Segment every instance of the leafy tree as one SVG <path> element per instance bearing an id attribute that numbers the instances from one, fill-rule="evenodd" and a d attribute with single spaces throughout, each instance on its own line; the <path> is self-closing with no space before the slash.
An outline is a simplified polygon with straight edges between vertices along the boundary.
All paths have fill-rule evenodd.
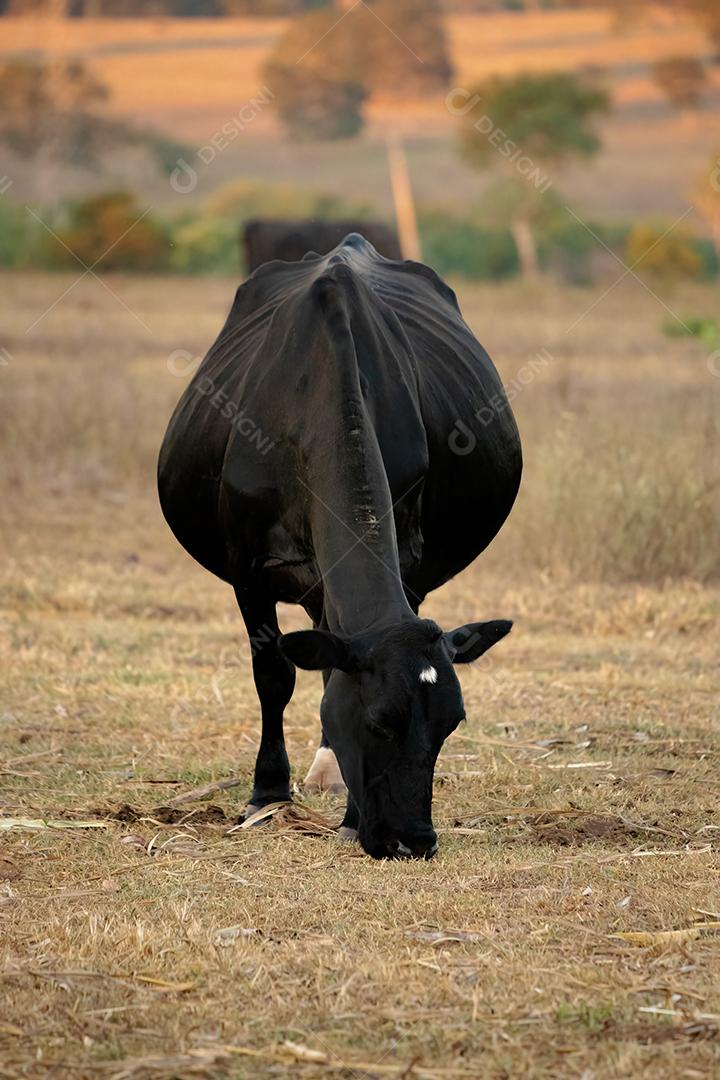
<path id="1" fill-rule="evenodd" d="M 522 74 L 510 77 L 495 76 L 476 86 L 460 111 L 464 110 L 460 124 L 460 154 L 467 162 L 477 167 L 501 167 L 515 181 L 508 186 L 502 210 L 508 214 L 524 275 L 531 277 L 537 273 L 538 265 L 535 236 L 538 214 L 544 213 L 545 202 L 538 196 L 549 189 L 551 179 L 542 171 L 573 160 L 592 157 L 600 148 L 600 141 L 592 127 L 592 121 L 609 108 L 609 97 L 603 89 L 571 73 Z"/>
<path id="2" fill-rule="evenodd" d="M 349 138 L 359 133 L 363 124 L 362 107 L 367 96 L 367 92 L 362 85 L 330 73 L 309 75 L 295 66 L 272 63 L 266 66 L 266 79 L 273 88 L 280 117 L 291 134 L 298 138 L 311 138 L 324 139 Z"/>
<path id="3" fill-rule="evenodd" d="M 293 20 L 265 66 L 264 79 L 273 90 L 281 119 L 291 134 L 300 138 L 328 138 L 351 137 L 361 130 L 363 122 L 363 107 L 367 92 L 362 82 L 357 79 L 349 49 L 350 42 L 341 31 L 343 23 L 338 23 L 337 12 L 328 9 L 311 12 Z"/>
<path id="4" fill-rule="evenodd" d="M 303 0 L 218 0 L 224 14 L 234 16 L 252 15 L 265 17 L 295 15 L 310 7 L 319 5 L 312 5 Z"/>
<path id="5" fill-rule="evenodd" d="M 0 68 L 0 141 L 20 158 L 32 163 L 36 196 L 42 200 L 56 195 L 56 174 L 58 165 L 69 163 L 93 169 L 100 164 L 103 154 L 117 147 L 140 146 L 148 149 L 164 172 L 170 172 L 186 149 L 175 141 L 103 115 L 103 108 L 109 96 L 107 88 L 79 61 L 61 61 L 46 63 L 24 60 L 11 60 Z"/>
<path id="6" fill-rule="evenodd" d="M 526 277 L 535 277 L 539 271 L 536 237 L 539 232 L 548 232 L 558 221 L 564 213 L 562 201 L 552 190 L 540 191 L 520 176 L 512 176 L 497 180 L 489 185 L 478 205 L 475 215 L 480 225 L 490 229 L 507 229 L 512 236 L 520 265 Z"/>
<path id="7" fill-rule="evenodd" d="M 720 6 L 716 0 L 688 0 L 690 9 L 703 26 L 713 45 L 717 57 L 720 57 Z"/>
<path id="8" fill-rule="evenodd" d="M 352 49 L 356 70 L 356 76 L 360 76 L 371 92 L 402 98 L 420 96 L 437 92 L 447 86 L 453 74 L 453 69 L 441 10 L 436 0 L 373 0 L 368 5 L 359 4 L 338 28 L 350 40 L 344 50 L 346 56 Z"/>
<path id="9" fill-rule="evenodd" d="M 370 93 L 407 97 L 436 91 L 446 85 L 452 72 L 442 19 L 436 0 L 374 0 L 347 8 L 343 17 L 332 5 L 309 11 L 293 20 L 275 48 L 265 68 L 264 78 L 277 97 L 280 115 L 290 131 L 302 137 L 334 138 L 354 135 L 362 128 L 363 106 Z"/>
<path id="10" fill-rule="evenodd" d="M 695 57 L 678 55 L 663 58 L 655 62 L 652 68 L 654 79 L 667 99 L 677 108 L 687 115 L 691 114 L 698 109 L 703 91 L 707 83 L 706 71 L 702 62 Z"/>
<path id="11" fill-rule="evenodd" d="M 91 152 L 88 128 L 88 118 L 94 108 L 105 101 L 108 95 L 106 88 L 78 61 L 64 61 L 45 65 L 23 60 L 10 60 L 0 71 L 0 139 L 21 156 L 27 157 L 50 138 L 63 141 L 66 154 L 72 156 Z"/>
<path id="12" fill-rule="evenodd" d="M 57 165 L 66 161 L 90 165 L 96 160 L 101 144 L 101 124 L 95 112 L 107 98 L 106 88 L 89 73 L 82 62 L 63 60 L 45 63 L 22 60 L 11 60 L 0 68 L 0 141 L 22 159 L 32 162 L 33 184 L 36 196 L 43 200 L 55 194 Z"/>
<path id="13" fill-rule="evenodd" d="M 85 17 L 172 16 L 215 16 L 223 14 L 223 3 L 219 0 L 8 0 L 7 11 L 15 15 L 39 14 L 62 18 L 73 17 Z"/>

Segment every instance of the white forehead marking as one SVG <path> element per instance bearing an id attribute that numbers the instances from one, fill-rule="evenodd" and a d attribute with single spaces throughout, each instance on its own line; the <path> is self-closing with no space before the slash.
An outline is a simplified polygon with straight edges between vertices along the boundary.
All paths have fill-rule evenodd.
<path id="1" fill-rule="evenodd" d="M 438 674 L 436 669 L 432 666 L 429 666 L 422 670 L 419 677 L 421 682 L 430 684 L 434 684 L 437 682 Z"/>

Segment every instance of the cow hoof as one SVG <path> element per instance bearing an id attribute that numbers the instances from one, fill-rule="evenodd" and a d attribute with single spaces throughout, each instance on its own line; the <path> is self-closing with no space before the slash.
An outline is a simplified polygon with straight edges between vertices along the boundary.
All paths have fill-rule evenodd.
<path id="1" fill-rule="evenodd" d="M 358 830 L 347 826 L 340 826 L 337 833 L 339 841 L 346 843 L 357 842 L 358 838 Z"/>
<path id="2" fill-rule="evenodd" d="M 317 751 L 312 764 L 304 780 L 304 790 L 309 793 L 325 791 L 334 794 L 343 794 L 347 791 L 334 753 L 330 747 L 320 747 Z"/>

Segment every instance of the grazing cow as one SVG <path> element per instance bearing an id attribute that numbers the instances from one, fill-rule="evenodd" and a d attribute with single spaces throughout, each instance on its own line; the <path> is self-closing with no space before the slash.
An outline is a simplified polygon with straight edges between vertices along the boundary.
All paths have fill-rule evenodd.
<path id="1" fill-rule="evenodd" d="M 510 631 L 509 621 L 471 623 L 448 632 L 417 614 L 422 599 L 469 564 L 495 536 L 512 507 L 521 477 L 521 450 L 517 429 L 495 368 L 463 320 L 453 291 L 422 263 L 386 261 L 360 235 L 349 235 L 328 255 L 266 264 L 239 288 L 223 329 L 183 394 L 168 427 L 159 459 L 159 492 L 164 515 L 179 541 L 200 564 L 232 585 L 253 647 L 253 672 L 261 709 L 262 732 L 249 811 L 290 797 L 289 766 L 283 735 L 283 712 L 293 692 L 296 667 L 323 671 L 321 761 L 336 760 L 349 793 L 342 835 L 356 836 L 373 857 L 432 856 L 438 847 L 430 816 L 434 767 L 442 743 L 464 717 L 463 698 L 453 665 L 473 661 Z M 316 628 L 281 635 L 275 611 L 278 601 L 302 605 Z"/>
<path id="2" fill-rule="evenodd" d="M 386 258 L 398 260 L 402 257 L 396 234 L 384 224 L 375 222 L 355 223 L 324 221 L 256 220 L 245 224 L 243 235 L 245 254 L 246 270 L 249 275 L 266 262 L 278 259 L 291 262 L 302 260 L 307 253 L 326 254 L 336 247 L 349 233 L 359 233 Z"/>

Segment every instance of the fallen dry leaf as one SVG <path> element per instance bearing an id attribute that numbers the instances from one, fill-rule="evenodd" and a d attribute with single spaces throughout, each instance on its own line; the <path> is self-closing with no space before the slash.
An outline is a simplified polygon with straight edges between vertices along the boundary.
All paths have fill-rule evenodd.
<path id="1" fill-rule="evenodd" d="M 300 1061 L 327 1064 L 329 1060 L 328 1054 L 324 1052 L 312 1049 L 302 1044 L 295 1043 L 290 1040 L 285 1040 L 282 1045 L 283 1049 L 288 1051 L 293 1057 Z"/>
<path id="2" fill-rule="evenodd" d="M 228 834 L 232 833 L 238 830 L 247 829 L 258 823 L 275 815 L 283 808 L 290 805 L 285 801 L 269 804 L 252 814 L 242 822 L 228 830 Z"/>
<path id="3" fill-rule="evenodd" d="M 197 987 L 197 983 L 193 982 L 180 982 L 176 983 L 153 977 L 134 974 L 130 977 L 136 980 L 149 985 L 160 992 L 165 992 L 170 993 L 174 992 L 181 993 L 187 992 Z"/>
<path id="4" fill-rule="evenodd" d="M 92 829 L 104 829 L 108 827 L 106 822 L 93 820 L 89 821 L 61 820 L 20 818 L 0 818 L 0 831 L 7 831 L 12 829 L 51 830 Z"/>
<path id="5" fill-rule="evenodd" d="M 406 935 L 415 939 L 430 942 L 433 944 L 438 944 L 446 942 L 471 942 L 483 940 L 485 936 L 481 932 L 458 930 L 449 930 L 425 931 L 421 930 L 419 931 L 407 931 Z"/>
<path id="6" fill-rule="evenodd" d="M 12 1024 L 0 1022 L 0 1032 L 14 1036 L 23 1036 L 24 1034 L 23 1030 Z"/>
<path id="7" fill-rule="evenodd" d="M 180 806 L 187 803 L 205 798 L 209 795 L 217 792 L 230 789 L 240 785 L 245 781 L 241 778 L 229 778 L 193 789 L 181 795 L 171 798 L 168 802 L 167 806 Z"/>
<path id="8" fill-rule="evenodd" d="M 213 936 L 213 941 L 215 945 L 223 947 L 228 947 L 238 940 L 253 937 L 259 933 L 258 928 L 250 928 L 239 926 L 231 926 L 226 928 L 218 929 Z"/>
<path id="9" fill-rule="evenodd" d="M 683 944 L 700 937 L 703 932 L 720 928 L 720 922 L 710 922 L 674 930 L 658 931 L 638 931 L 616 932 L 612 937 L 621 939 L 631 944 L 641 947 L 660 947 Z"/>

